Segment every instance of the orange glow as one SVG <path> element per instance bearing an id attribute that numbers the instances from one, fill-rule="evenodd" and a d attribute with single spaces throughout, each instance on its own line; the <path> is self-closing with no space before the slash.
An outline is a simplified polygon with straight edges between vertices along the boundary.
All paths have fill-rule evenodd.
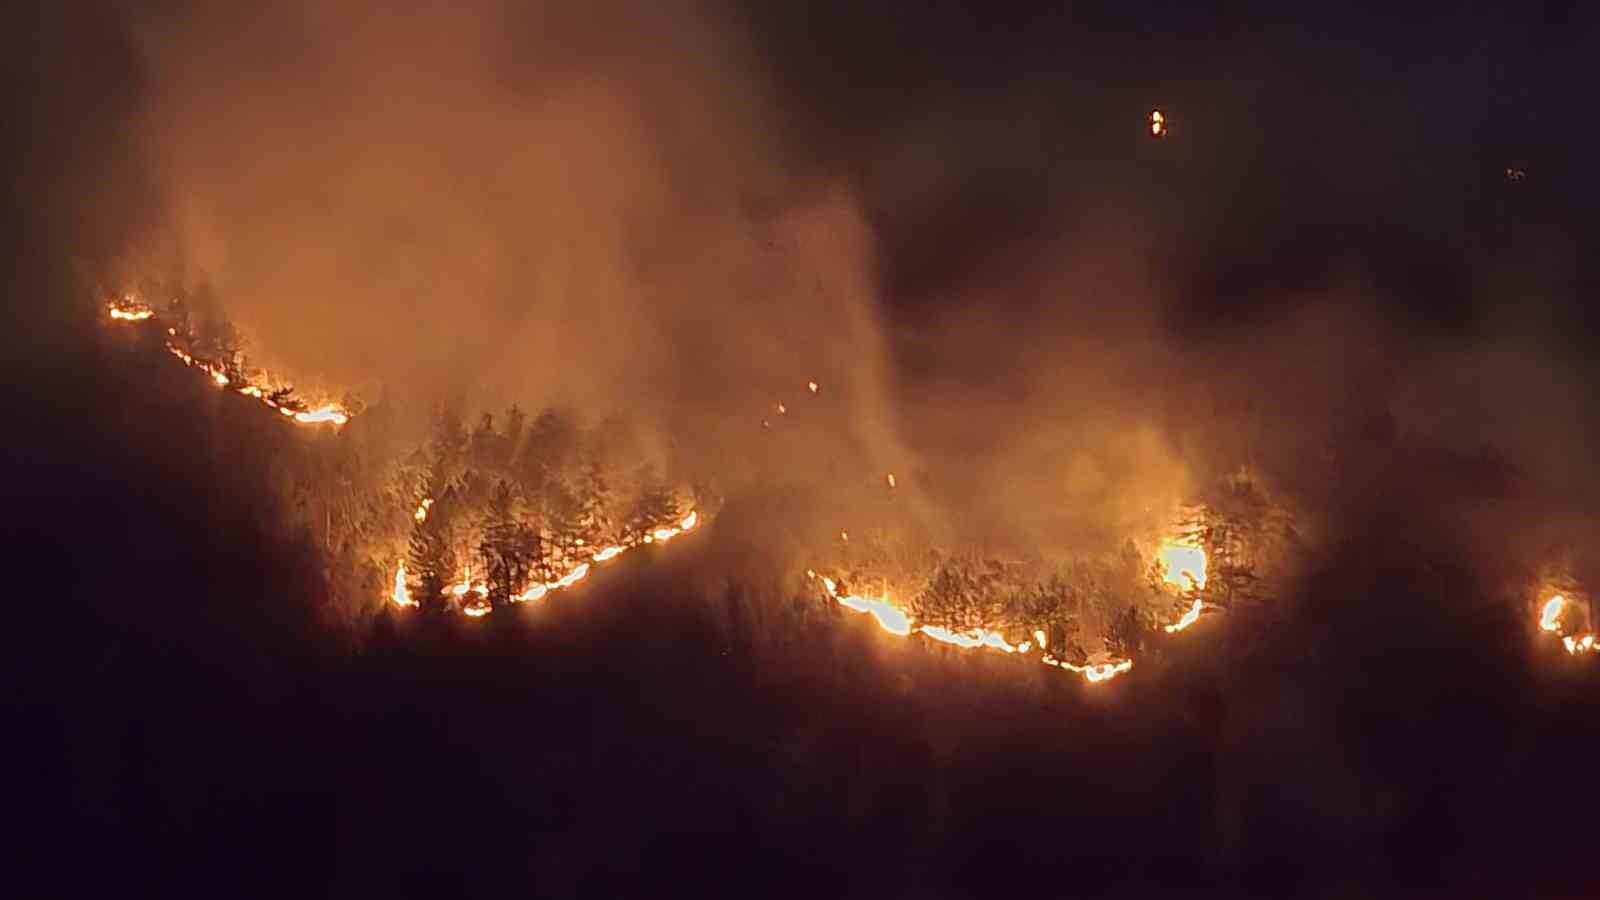
<path id="1" fill-rule="evenodd" d="M 886 478 L 888 486 L 892 488 L 896 487 L 896 479 L 894 473 L 889 473 Z"/>
<path id="2" fill-rule="evenodd" d="M 818 392 L 819 387 L 817 382 L 813 381 L 809 381 L 807 385 L 809 391 L 814 394 Z"/>
<path id="3" fill-rule="evenodd" d="M 1164 114 L 1159 110 L 1153 110 L 1150 114 L 1150 134 L 1155 137 L 1163 136 L 1166 132 L 1166 127 Z"/>
<path id="4" fill-rule="evenodd" d="M 424 498 L 418 505 L 413 514 L 414 521 L 420 524 L 424 522 L 427 518 L 429 509 L 433 503 L 432 498 Z"/>

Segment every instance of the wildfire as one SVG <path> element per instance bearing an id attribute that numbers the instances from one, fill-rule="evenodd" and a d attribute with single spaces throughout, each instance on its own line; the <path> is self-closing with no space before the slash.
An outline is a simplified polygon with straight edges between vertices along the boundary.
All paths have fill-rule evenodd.
<path id="1" fill-rule="evenodd" d="M 1164 114 L 1159 110 L 1154 110 L 1150 113 L 1149 120 L 1149 127 L 1151 136 L 1156 137 L 1163 137 L 1166 133 L 1166 122 Z"/>
<path id="2" fill-rule="evenodd" d="M 1162 568 L 1161 578 L 1165 582 L 1185 590 L 1199 590 L 1205 588 L 1207 573 L 1207 557 L 1205 552 L 1192 537 L 1185 537 L 1167 540 L 1157 550 L 1157 559 Z"/>

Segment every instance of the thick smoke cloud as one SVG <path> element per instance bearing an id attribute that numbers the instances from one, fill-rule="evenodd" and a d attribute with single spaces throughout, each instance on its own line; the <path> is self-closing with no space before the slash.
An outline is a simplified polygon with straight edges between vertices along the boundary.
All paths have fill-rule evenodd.
<path id="1" fill-rule="evenodd" d="M 1141 17 L 882 5 L 423 4 L 392 11 L 339 1 L 241 9 L 183 4 L 138 12 L 128 24 L 137 51 L 136 154 L 165 215 L 133 241 L 146 256 L 177 258 L 187 281 L 209 284 L 251 341 L 254 356 L 299 378 L 424 410 L 447 398 L 485 407 L 516 401 L 628 414 L 657 424 L 665 446 L 700 475 L 794 482 L 866 505 L 892 470 L 903 484 L 891 502 L 943 536 L 1041 548 L 1103 548 L 1158 530 L 1196 486 L 1249 462 L 1278 487 L 1338 505 L 1337 478 L 1393 478 L 1396 439 L 1454 451 L 1489 445 L 1583 497 L 1593 489 L 1577 448 L 1590 418 L 1568 328 L 1583 277 L 1572 246 L 1549 247 L 1527 272 L 1527 235 L 1564 214 L 1537 183 L 1517 195 L 1495 175 L 1510 158 L 1565 172 L 1562 153 L 1508 152 L 1510 93 L 1495 74 L 1510 43 L 1394 61 L 1422 24 L 1402 25 L 1376 46 L 1343 39 L 1336 23 L 1282 24 L 1246 34 L 1207 14 L 1186 14 L 1159 34 Z M 1458 37 L 1520 34 L 1491 15 L 1452 18 Z M 1142 140 L 1143 114 L 1157 104 L 1170 109 L 1172 140 Z"/>

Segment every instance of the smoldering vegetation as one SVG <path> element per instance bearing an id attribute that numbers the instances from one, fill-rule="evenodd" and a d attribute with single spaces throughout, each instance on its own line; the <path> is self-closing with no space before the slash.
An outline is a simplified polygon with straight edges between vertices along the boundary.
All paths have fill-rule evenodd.
<path id="1" fill-rule="evenodd" d="M 1593 583 L 1590 253 L 1571 129 L 1455 100 L 1496 86 L 1482 58 L 1441 54 L 1383 78 L 1361 73 L 1383 55 L 1286 27 L 1149 43 L 1139 23 L 833 4 L 739 10 L 614 8 L 610 19 L 555 6 L 427 5 L 381 16 L 343 2 L 245 11 L 174 4 L 131 12 L 90 6 L 21 16 L 39 75 L 16 192 L 37 209 L 14 265 L 45 339 L 18 342 L 19 426 L 6 446 L 14 581 L 24 808 L 51 886 L 70 891 L 114 870 L 149 883 L 352 895 L 485 893 L 509 881 L 552 897 L 660 889 L 987 897 L 1006 889 L 1092 896 L 1170 889 L 1295 895 L 1566 892 L 1584 876 L 1583 763 L 1595 750 L 1593 671 L 1536 639 L 1530 593 L 1552 567 L 1569 583 Z M 383 607 L 383 574 L 404 549 L 413 482 L 399 475 L 444 406 L 468 427 L 514 403 L 642 424 L 628 463 L 654 462 L 721 505 L 713 529 L 539 607 L 426 626 Z M 1240 468 L 1294 525 L 1270 584 L 1177 638 L 1137 626 L 1138 670 L 1094 689 L 1035 664 L 890 640 L 826 604 L 793 575 L 818 564 L 864 579 L 931 571 L 902 546 L 1109 572 L 1127 544 L 1166 533 L 1184 502 L 1250 521 L 1266 507 L 1229 491 Z M 340 434 L 296 432 L 171 367 L 154 341 L 93 331 L 97 289 L 143 282 L 156 291 L 212 294 L 263 363 L 309 387 L 355 391 L 372 407 Z M 1134 144 L 1153 105 L 1171 106 L 1172 139 Z M 1107 596 L 1106 632 L 1143 587 L 1135 570 Z M 1428 37 L 1408 25 L 1386 32 L 1383 47 Z M 1525 182 L 1499 177 L 1505 155 L 1529 170 Z"/>

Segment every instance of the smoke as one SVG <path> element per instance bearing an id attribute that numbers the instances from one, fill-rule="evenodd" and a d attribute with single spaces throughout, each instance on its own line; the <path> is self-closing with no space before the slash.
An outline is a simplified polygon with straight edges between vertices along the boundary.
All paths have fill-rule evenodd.
<path id="1" fill-rule="evenodd" d="M 1490 264 L 1512 198 L 1457 141 L 1495 125 L 1490 108 L 1469 113 L 1436 101 L 1447 88 L 1493 85 L 1478 59 L 1419 59 L 1402 84 L 1362 74 L 1374 51 L 1289 29 L 1245 36 L 1197 13 L 1186 38 L 1150 35 L 1136 16 L 1090 21 L 954 7 L 908 13 L 823 2 L 800 16 L 762 5 L 429 3 L 382 10 L 343 1 L 239 9 L 181 3 L 136 11 L 127 22 L 138 66 L 132 153 L 163 214 L 136 224 L 136 260 L 175 259 L 183 281 L 213 289 L 261 362 L 300 381 L 426 411 L 447 398 L 482 407 L 554 405 L 650 422 L 679 469 L 734 487 L 752 481 L 800 486 L 832 498 L 844 528 L 854 507 L 904 516 L 944 537 L 1047 549 L 1109 547 L 1165 529 L 1179 501 L 1244 462 L 1308 505 L 1341 505 L 1348 485 L 1398 478 L 1397 442 L 1452 452 L 1493 445 L 1521 466 L 1592 489 L 1582 458 L 1587 374 L 1558 340 L 1571 278 L 1533 301 L 1547 316 L 1512 315 L 1530 276 Z M 1144 117 L 1155 104 L 1169 108 L 1170 140 L 1145 140 Z M 1122 45 L 1148 55 L 1132 63 L 1106 49 Z"/>

